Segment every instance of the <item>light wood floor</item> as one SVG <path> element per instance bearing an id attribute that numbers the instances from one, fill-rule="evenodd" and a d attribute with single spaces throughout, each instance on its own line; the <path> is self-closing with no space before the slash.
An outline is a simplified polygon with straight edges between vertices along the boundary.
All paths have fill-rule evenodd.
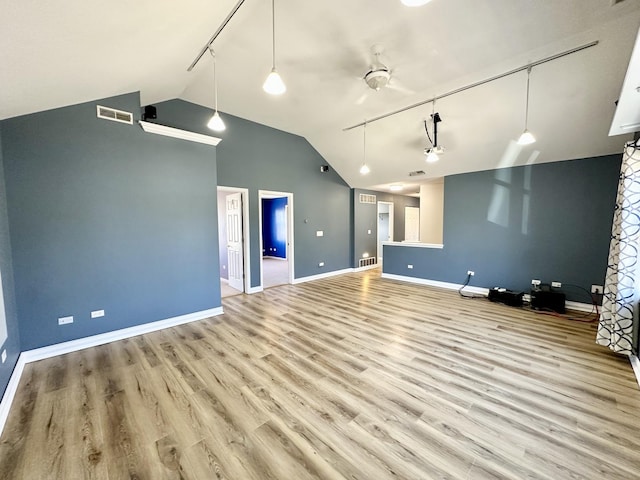
<path id="1" fill-rule="evenodd" d="M 260 294 L 224 299 L 225 315 L 27 365 L 0 444 L 0 479 L 230 479 L 234 480 L 271 479 L 296 480 L 313 479 L 637 479 L 640 475 L 640 393 L 628 361 L 594 344 L 595 326 L 537 314 L 480 300 L 463 300 L 453 292 L 380 279 L 377 270 L 292 286 L 275 287 Z"/>

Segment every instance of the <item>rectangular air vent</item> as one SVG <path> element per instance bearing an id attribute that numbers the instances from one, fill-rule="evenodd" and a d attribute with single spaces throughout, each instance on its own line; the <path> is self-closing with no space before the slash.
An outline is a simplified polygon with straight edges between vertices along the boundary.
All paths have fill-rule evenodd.
<path id="1" fill-rule="evenodd" d="M 368 266 L 376 265 L 376 257 L 367 257 L 369 258 L 365 258 L 359 259 L 359 266 L 360 268 Z"/>
<path id="2" fill-rule="evenodd" d="M 103 119 L 114 121 L 122 123 L 133 124 L 133 114 L 129 112 L 122 111 L 107 107 L 97 105 L 97 117 Z"/>
<path id="3" fill-rule="evenodd" d="M 415 171 L 413 171 L 409 173 L 409 176 L 414 176 L 425 175 L 425 171 L 419 170 Z"/>
<path id="4" fill-rule="evenodd" d="M 361 194 L 360 193 L 359 198 L 360 203 L 369 204 L 376 204 L 376 195 L 366 194 Z"/>

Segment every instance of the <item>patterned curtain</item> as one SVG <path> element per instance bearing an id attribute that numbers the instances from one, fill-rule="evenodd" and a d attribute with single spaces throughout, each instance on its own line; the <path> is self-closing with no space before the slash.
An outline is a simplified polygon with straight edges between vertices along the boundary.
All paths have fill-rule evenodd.
<path id="1" fill-rule="evenodd" d="M 633 335 L 634 323 L 633 312 L 640 298 L 640 270 L 639 266 L 640 242 L 640 140 L 626 144 L 620 175 L 613 223 L 602 307 L 596 342 L 609 348 L 615 352 L 627 355 L 634 355 Z"/>

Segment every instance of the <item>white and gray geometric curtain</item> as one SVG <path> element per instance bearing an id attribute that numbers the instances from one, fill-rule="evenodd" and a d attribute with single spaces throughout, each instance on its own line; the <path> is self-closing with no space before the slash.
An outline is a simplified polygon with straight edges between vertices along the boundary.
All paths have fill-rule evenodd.
<path id="1" fill-rule="evenodd" d="M 639 300 L 640 268 L 640 141 L 628 143 L 625 148 L 619 181 L 616 203 L 614 214 L 607 270 L 604 287 L 602 309 L 597 334 L 597 343 L 608 347 L 615 352 L 627 355 L 635 354 L 633 341 L 634 333 L 634 311 Z"/>

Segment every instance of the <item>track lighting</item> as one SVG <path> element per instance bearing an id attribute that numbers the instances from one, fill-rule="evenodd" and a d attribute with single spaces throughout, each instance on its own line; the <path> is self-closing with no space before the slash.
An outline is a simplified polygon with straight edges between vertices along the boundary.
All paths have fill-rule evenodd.
<path id="1" fill-rule="evenodd" d="M 222 119 L 219 114 L 218 110 L 217 101 L 217 81 L 216 62 L 216 58 L 215 53 L 211 47 L 208 48 L 213 58 L 214 62 L 214 113 L 207 125 L 210 129 L 218 132 L 225 131 L 226 127 Z"/>
<path id="2" fill-rule="evenodd" d="M 286 92 L 286 87 L 282 79 L 276 69 L 275 62 L 275 0 L 272 0 L 272 68 L 263 85 L 263 90 L 272 95 L 280 95 Z"/>
<path id="3" fill-rule="evenodd" d="M 439 155 L 444 154 L 444 147 L 438 146 L 437 139 L 437 124 L 443 121 L 442 120 L 438 112 L 435 112 L 435 98 L 433 101 L 433 108 L 434 110 L 431 116 L 433 123 L 433 127 L 434 137 L 432 141 L 427 126 L 427 120 L 424 121 L 424 127 L 428 138 L 432 145 L 432 147 L 425 148 L 424 153 L 426 156 L 426 163 L 436 163 L 439 159 Z"/>
<path id="4" fill-rule="evenodd" d="M 527 70 L 527 86 L 526 97 L 525 120 L 525 127 L 523 132 L 519 138 L 517 142 L 520 145 L 528 145 L 536 142 L 536 140 L 532 133 L 528 129 L 528 122 L 529 100 L 530 80 L 531 66 Z"/>

